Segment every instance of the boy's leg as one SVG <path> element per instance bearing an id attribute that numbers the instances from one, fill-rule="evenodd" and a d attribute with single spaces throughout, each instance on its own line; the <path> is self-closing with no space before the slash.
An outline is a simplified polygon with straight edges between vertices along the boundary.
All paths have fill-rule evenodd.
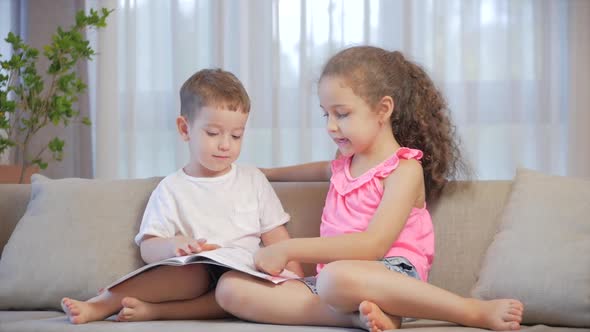
<path id="1" fill-rule="evenodd" d="M 376 321 L 376 325 L 387 324 L 387 317 L 380 317 L 381 311 L 393 315 L 405 317 L 423 318 L 455 322 L 462 325 L 499 330 L 511 330 L 518 329 L 522 318 L 523 306 L 519 301 L 508 299 L 485 301 L 469 298 L 464 298 L 435 286 L 387 269 L 380 262 L 362 261 L 337 261 L 329 264 L 323 269 L 318 277 L 317 287 L 320 297 L 334 308 L 346 312 L 358 307 L 363 302 L 377 305 L 368 309 L 372 319 Z"/>
<path id="2" fill-rule="evenodd" d="M 97 296 L 87 301 L 79 301 L 68 298 L 62 299 L 62 307 L 72 323 L 78 324 L 104 319 L 117 312 L 122 308 L 121 300 L 125 297 L 134 297 L 147 302 L 158 302 L 193 299 L 208 291 L 210 283 L 210 277 L 204 264 L 194 264 L 179 267 L 163 266 L 146 271 L 120 284 L 108 291 L 104 291 Z"/>
<path id="3" fill-rule="evenodd" d="M 235 271 L 226 272 L 221 278 L 216 289 L 216 299 L 220 306 L 228 312 L 242 319 L 264 323 L 292 325 L 313 325 L 368 328 L 364 321 L 360 319 L 358 314 L 344 314 L 336 312 L 329 306 L 322 302 L 319 297 L 311 292 L 304 283 L 294 280 L 275 285 L 269 282 Z"/>
<path id="4" fill-rule="evenodd" d="M 187 320 L 210 319 L 217 319 L 231 316 L 218 305 L 215 299 L 215 291 L 213 290 L 197 298 L 187 300 L 153 303 L 142 301 L 136 298 L 130 297 L 123 298 L 122 303 L 123 307 L 117 316 L 117 321 L 138 321 L 161 320 Z"/>

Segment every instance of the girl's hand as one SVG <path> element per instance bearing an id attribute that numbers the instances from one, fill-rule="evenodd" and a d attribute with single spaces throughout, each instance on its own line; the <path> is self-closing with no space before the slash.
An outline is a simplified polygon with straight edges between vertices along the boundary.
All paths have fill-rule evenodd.
<path id="1" fill-rule="evenodd" d="M 180 235 L 171 239 L 173 250 L 175 256 L 182 256 L 189 255 L 200 252 L 205 251 L 213 250 L 218 248 L 221 246 L 214 244 L 208 244 L 206 239 L 199 239 L 197 240 Z"/>
<path id="2" fill-rule="evenodd" d="M 257 269 L 273 276 L 278 276 L 284 269 L 288 262 L 288 258 L 285 251 L 280 249 L 282 248 L 278 245 L 271 245 L 271 246 L 262 248 L 257 251 L 254 256 L 254 262 Z"/>

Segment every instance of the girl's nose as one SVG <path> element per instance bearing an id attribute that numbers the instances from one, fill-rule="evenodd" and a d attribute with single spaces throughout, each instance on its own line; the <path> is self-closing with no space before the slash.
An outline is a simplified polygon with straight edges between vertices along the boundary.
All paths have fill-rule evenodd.
<path id="1" fill-rule="evenodd" d="M 338 129 L 338 127 L 335 119 L 334 118 L 329 116 L 326 123 L 326 128 L 328 132 L 336 132 Z"/>

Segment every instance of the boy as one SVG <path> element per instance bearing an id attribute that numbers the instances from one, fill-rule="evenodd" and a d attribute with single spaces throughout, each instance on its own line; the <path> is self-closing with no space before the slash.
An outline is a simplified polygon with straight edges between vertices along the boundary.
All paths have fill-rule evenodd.
<path id="1" fill-rule="evenodd" d="M 140 246 L 141 256 L 147 264 L 171 257 L 192 254 L 228 245 L 241 247 L 254 253 L 261 243 L 267 245 L 290 238 L 283 224 L 289 220 L 270 184 L 257 168 L 235 165 L 234 161 L 238 158 L 250 107 L 249 97 L 239 80 L 231 73 L 218 69 L 205 69 L 196 73 L 185 82 L 180 90 L 181 114 L 176 120 L 177 128 L 182 140 L 188 143 L 190 159 L 186 166 L 163 179 L 151 195 L 135 242 Z M 105 319 L 118 311 L 117 321 L 138 321 L 162 319 L 212 319 L 229 316 L 215 301 L 215 283 L 225 269 L 209 264 L 194 264 L 179 267 L 163 266 L 146 271 L 85 302 L 66 298 L 62 299 L 62 307 L 72 324 L 79 324 Z M 298 263 L 292 262 L 287 268 L 299 275 L 303 273 Z"/>

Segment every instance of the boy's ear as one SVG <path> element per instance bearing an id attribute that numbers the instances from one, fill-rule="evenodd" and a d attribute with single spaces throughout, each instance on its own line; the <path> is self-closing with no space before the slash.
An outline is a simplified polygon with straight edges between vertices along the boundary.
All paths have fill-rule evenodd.
<path id="1" fill-rule="evenodd" d="M 381 117 L 381 121 L 386 122 L 388 122 L 394 110 L 395 106 L 394 99 L 390 96 L 384 96 L 379 103 L 377 107 L 378 107 L 377 111 Z"/>
<path id="2" fill-rule="evenodd" d="M 189 141 L 190 137 L 189 132 L 189 124 L 187 120 L 184 116 L 178 116 L 176 119 L 176 123 L 178 132 L 180 135 L 182 140 L 185 141 Z"/>

